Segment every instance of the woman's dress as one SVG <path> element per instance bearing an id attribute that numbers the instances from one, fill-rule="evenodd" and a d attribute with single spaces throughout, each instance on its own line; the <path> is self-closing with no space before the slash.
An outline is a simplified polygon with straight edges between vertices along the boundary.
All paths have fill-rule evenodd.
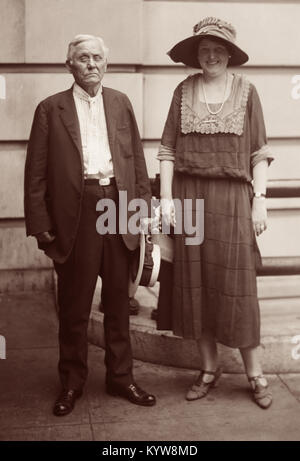
<path id="1" fill-rule="evenodd" d="M 193 223 L 196 224 L 196 199 L 204 199 L 204 239 L 200 245 L 186 245 L 187 232 L 175 233 L 174 240 L 172 327 L 174 334 L 191 339 L 199 339 L 204 329 L 212 332 L 218 342 L 231 347 L 254 347 L 260 344 L 260 319 L 256 281 L 256 271 L 260 258 L 252 223 L 251 205 L 253 193 L 251 184 L 253 167 L 260 161 L 267 159 L 269 163 L 272 159 L 267 143 L 264 121 L 260 101 L 255 88 L 243 75 L 234 75 L 231 94 L 218 115 L 210 114 L 205 104 L 198 99 L 202 75 L 197 74 L 187 78 L 175 90 L 163 134 L 158 159 L 174 160 L 173 199 L 180 199 L 183 205 L 185 199 L 191 199 L 189 207 L 192 211 Z M 218 106 L 210 105 L 214 112 Z M 184 229 L 184 220 L 180 223 Z"/>

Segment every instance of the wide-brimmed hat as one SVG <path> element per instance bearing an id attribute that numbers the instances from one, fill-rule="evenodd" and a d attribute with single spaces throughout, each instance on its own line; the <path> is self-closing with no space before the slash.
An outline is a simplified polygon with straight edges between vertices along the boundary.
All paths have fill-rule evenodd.
<path id="1" fill-rule="evenodd" d="M 193 29 L 193 35 L 179 42 L 167 53 L 174 62 L 181 62 L 189 66 L 196 68 L 201 68 L 198 58 L 198 46 L 201 39 L 206 38 L 210 38 L 221 42 L 228 50 L 230 55 L 228 63 L 228 66 L 234 66 L 241 65 L 248 61 L 249 58 L 247 54 L 235 44 L 236 36 L 235 28 L 231 24 L 214 17 L 207 17 L 195 25 Z"/>
<path id="2" fill-rule="evenodd" d="M 143 231 L 140 235 L 140 244 L 133 257 L 130 265 L 129 288 L 129 297 L 133 297 L 139 285 L 144 286 L 152 287 L 156 282 L 159 274 L 161 257 L 160 246 L 152 242 L 151 234 L 144 235 Z"/>

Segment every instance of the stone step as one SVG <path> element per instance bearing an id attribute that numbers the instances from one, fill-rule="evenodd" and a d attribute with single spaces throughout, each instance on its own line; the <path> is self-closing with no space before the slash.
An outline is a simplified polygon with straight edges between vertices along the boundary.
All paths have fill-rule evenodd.
<path id="1" fill-rule="evenodd" d="M 300 275 L 279 275 L 275 276 L 257 276 L 257 287 L 258 295 L 259 299 L 280 298 L 291 297 L 300 297 Z"/>
<path id="2" fill-rule="evenodd" d="M 278 298 L 260 299 L 261 317 L 261 342 L 260 353 L 264 372 L 269 373 L 283 373 L 300 372 L 300 296 L 294 296 L 294 287 L 291 291 L 287 290 L 292 296 Z M 138 315 L 130 317 L 132 347 L 134 358 L 145 361 L 164 365 L 195 369 L 199 369 L 201 365 L 196 342 L 192 340 L 184 340 L 167 331 L 156 331 L 156 322 L 151 319 L 151 312 L 156 306 L 158 289 L 156 285 L 155 289 L 139 287 L 135 297 L 142 306 Z M 103 314 L 99 312 L 101 285 L 98 284 L 95 294 L 89 328 L 89 339 L 94 344 L 104 348 L 103 319 Z M 218 344 L 220 355 L 220 360 L 225 372 L 232 373 L 238 373 L 243 372 L 243 365 L 238 351 Z"/>

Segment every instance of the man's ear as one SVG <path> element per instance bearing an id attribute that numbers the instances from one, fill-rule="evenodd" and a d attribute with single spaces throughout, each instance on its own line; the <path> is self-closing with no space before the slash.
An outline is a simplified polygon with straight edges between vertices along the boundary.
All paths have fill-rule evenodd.
<path id="1" fill-rule="evenodd" d="M 65 62 L 65 65 L 69 72 L 72 73 L 72 68 L 70 63 L 72 62 L 68 60 Z"/>

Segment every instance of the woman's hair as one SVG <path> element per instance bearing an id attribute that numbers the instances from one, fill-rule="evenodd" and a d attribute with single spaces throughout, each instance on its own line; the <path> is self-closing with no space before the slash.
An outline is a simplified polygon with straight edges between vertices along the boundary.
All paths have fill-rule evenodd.
<path id="1" fill-rule="evenodd" d="M 76 35 L 69 44 L 68 47 L 67 58 L 67 62 L 69 62 L 72 60 L 75 50 L 76 46 L 85 41 L 91 40 L 95 40 L 99 41 L 100 44 L 104 53 L 105 60 L 106 59 L 107 59 L 109 51 L 109 50 L 106 46 L 103 39 L 100 37 L 91 35 L 81 34 L 80 35 Z"/>

